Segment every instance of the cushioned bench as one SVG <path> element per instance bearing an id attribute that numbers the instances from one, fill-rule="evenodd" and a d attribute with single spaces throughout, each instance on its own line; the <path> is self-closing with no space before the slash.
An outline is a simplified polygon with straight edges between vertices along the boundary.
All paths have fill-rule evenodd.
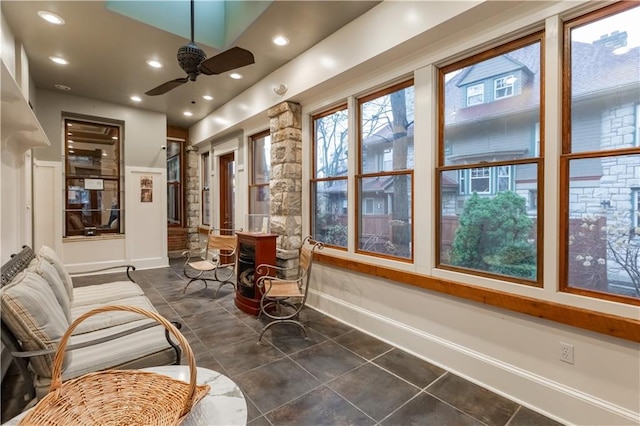
<path id="1" fill-rule="evenodd" d="M 139 286 L 131 279 L 130 272 L 135 267 L 127 266 L 127 275 L 132 281 L 119 281 L 83 287 L 74 288 L 72 280 L 59 258 L 51 248 L 43 246 L 36 253 L 26 246 L 2 267 L 2 288 L 0 292 L 0 300 L 3 344 L 9 348 L 22 373 L 30 376 L 33 388 L 24 390 L 26 394 L 40 398 L 48 392 L 51 378 L 51 367 L 57 343 L 74 319 L 93 308 L 106 305 L 126 305 L 140 307 L 153 312 L 157 311 Z M 180 363 L 180 349 L 170 341 L 164 327 L 152 320 L 130 312 L 114 311 L 91 316 L 80 324 L 73 334 L 67 347 L 62 380 L 74 378 L 89 372 L 112 368 L 127 369 Z"/>

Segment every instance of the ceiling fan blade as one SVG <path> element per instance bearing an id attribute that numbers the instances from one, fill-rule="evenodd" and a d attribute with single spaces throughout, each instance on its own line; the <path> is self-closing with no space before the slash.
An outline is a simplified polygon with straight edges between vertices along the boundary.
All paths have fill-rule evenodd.
<path id="1" fill-rule="evenodd" d="M 248 50 L 238 47 L 234 47 L 219 54 L 207 59 L 200 63 L 199 70 L 202 74 L 209 75 L 215 75 L 219 74 L 254 63 L 255 62 L 253 54 Z"/>
<path id="2" fill-rule="evenodd" d="M 145 95 L 151 96 L 155 96 L 164 94 L 177 87 L 189 81 L 189 77 L 183 77 L 185 78 L 180 78 L 168 81 L 146 92 L 145 91 Z"/>

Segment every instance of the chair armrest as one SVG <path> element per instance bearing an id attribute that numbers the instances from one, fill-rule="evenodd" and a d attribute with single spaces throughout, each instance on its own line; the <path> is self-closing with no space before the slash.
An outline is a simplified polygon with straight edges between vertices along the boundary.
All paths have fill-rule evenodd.
<path id="1" fill-rule="evenodd" d="M 185 261 L 185 265 L 187 265 L 190 260 L 194 257 L 198 257 L 199 258 L 204 259 L 206 252 L 207 247 L 206 246 L 201 249 L 196 251 L 190 250 L 186 250 L 181 253 L 181 256 L 186 259 Z"/>
<path id="2" fill-rule="evenodd" d="M 76 272 L 72 274 L 70 274 L 72 277 L 75 276 L 86 274 L 106 271 L 108 270 L 126 268 L 126 274 L 128 278 L 130 281 L 135 283 L 135 280 L 131 277 L 130 273 L 131 271 L 135 271 L 136 269 L 134 265 L 115 265 L 117 266 L 113 266 L 99 269 Z"/>

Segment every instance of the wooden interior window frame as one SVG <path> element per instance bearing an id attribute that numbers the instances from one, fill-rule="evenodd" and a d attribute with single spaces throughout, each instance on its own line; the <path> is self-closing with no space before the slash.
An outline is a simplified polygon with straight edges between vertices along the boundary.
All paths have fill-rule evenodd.
<path id="1" fill-rule="evenodd" d="M 560 177 L 559 181 L 560 195 L 560 210 L 559 225 L 560 229 L 559 248 L 559 291 L 593 298 L 640 306 L 640 298 L 636 298 L 569 286 L 569 221 L 568 214 L 569 210 L 570 166 L 571 160 L 577 160 L 589 158 L 603 158 L 634 154 L 640 154 L 640 150 L 636 147 L 593 151 L 582 151 L 573 153 L 571 149 L 572 136 L 571 131 L 571 105 L 572 101 L 571 78 L 571 29 L 590 23 L 639 6 L 637 2 L 618 2 L 567 21 L 564 23 L 563 34 L 563 52 L 562 73 L 563 77 L 562 98 L 562 151 L 560 157 Z"/>
<path id="2" fill-rule="evenodd" d="M 311 165 L 310 194 L 310 210 L 309 208 L 310 227 L 313 231 L 315 229 L 316 217 L 315 218 L 316 204 L 315 200 L 317 184 L 320 182 L 341 181 L 346 181 L 347 195 L 348 196 L 349 189 L 348 184 L 348 174 L 345 176 L 327 176 L 323 178 L 317 178 L 317 160 L 316 156 L 317 152 L 316 123 L 316 121 L 322 118 L 327 117 L 339 111 L 346 110 L 348 115 L 349 112 L 347 103 L 342 103 L 334 107 L 319 113 L 315 114 L 310 117 L 312 133 L 311 160 L 312 164 Z M 345 251 L 348 249 L 348 241 L 347 243 L 347 247 L 339 246 L 324 242 L 325 246 L 338 250 Z M 347 215 L 352 214 L 347 207 Z"/>
<path id="3" fill-rule="evenodd" d="M 122 192 L 123 185 L 122 170 L 121 165 L 123 146 L 122 140 L 123 130 L 123 125 L 115 123 L 104 122 L 98 119 L 94 120 L 69 117 L 63 117 L 64 135 L 64 168 L 65 172 L 64 177 L 64 237 L 85 236 L 85 229 L 70 230 L 68 225 L 67 214 L 71 210 L 68 195 L 69 180 L 93 178 L 116 183 L 116 191 L 119 209 L 118 216 L 118 227 L 115 229 L 97 228 L 96 233 L 92 236 L 104 234 L 111 234 L 124 235 L 124 210 L 122 207 L 124 199 Z M 116 172 L 115 176 L 92 175 L 76 175 L 70 173 L 69 157 L 70 141 L 73 136 L 69 135 L 67 129 L 69 123 L 72 124 L 78 124 L 103 126 L 113 128 L 117 130 L 118 140 L 116 150 Z"/>
<path id="4" fill-rule="evenodd" d="M 186 213 L 185 208 L 186 202 L 185 198 L 186 194 L 185 188 L 186 165 L 186 148 L 188 141 L 188 130 L 181 128 L 168 125 L 167 130 L 166 144 L 167 142 L 167 155 L 169 152 L 169 143 L 179 143 L 180 147 L 179 158 L 179 182 L 170 182 L 167 175 L 167 197 L 169 187 L 174 186 L 178 188 L 178 196 L 180 221 L 175 222 L 170 222 L 167 217 L 167 227 L 184 227 L 186 222 Z M 168 198 L 167 200 L 167 214 L 168 216 Z"/>
<path id="5" fill-rule="evenodd" d="M 255 154 L 256 144 L 257 140 L 271 135 L 270 130 L 268 129 L 249 136 L 251 150 L 250 165 L 251 163 L 250 172 L 250 176 L 248 196 L 248 204 L 249 214 L 256 213 L 251 210 L 252 202 L 251 198 L 252 196 L 252 189 L 256 189 L 263 187 L 269 188 L 269 182 L 265 183 L 255 183 Z"/>
<path id="6" fill-rule="evenodd" d="M 211 196 L 211 155 L 209 151 L 205 151 L 200 155 L 201 161 L 201 184 L 200 182 L 201 190 L 201 224 L 210 228 L 212 219 L 212 213 L 210 204 Z M 208 222 L 205 222 L 205 198 L 206 200 L 205 194 L 209 194 L 209 218 Z"/>
<path id="7" fill-rule="evenodd" d="M 361 127 L 362 119 L 362 104 L 372 100 L 415 85 L 414 79 L 411 78 L 356 99 L 357 101 L 356 120 L 357 126 L 357 149 L 358 157 L 355 178 L 355 201 L 354 205 L 355 223 L 355 231 L 354 235 L 355 241 L 355 252 L 369 256 L 383 258 L 405 263 L 413 263 L 415 254 L 413 247 L 415 239 L 414 230 L 415 215 L 414 206 L 415 199 L 414 194 L 415 188 L 414 169 L 407 169 L 377 172 L 371 173 L 363 173 L 363 160 L 365 157 L 364 153 Z M 407 175 L 411 182 L 410 205 L 411 231 L 410 229 L 411 244 L 412 248 L 410 257 L 406 258 L 364 250 L 359 248 L 359 244 L 361 220 L 364 216 L 360 194 L 360 189 L 361 183 L 364 179 L 371 178 L 395 176 L 396 175 Z"/>
<path id="8" fill-rule="evenodd" d="M 543 165 L 544 157 L 544 51 L 544 30 L 536 32 L 466 58 L 441 68 L 438 71 L 438 162 L 435 175 L 435 190 L 437 195 L 435 199 L 435 266 L 439 269 L 454 271 L 470 275 L 498 279 L 524 285 L 541 288 L 543 284 L 543 250 L 542 246 L 544 223 L 544 207 L 543 203 L 544 185 Z M 465 194 L 471 194 L 471 172 L 474 168 L 508 166 L 514 167 L 531 164 L 536 166 L 537 186 L 540 202 L 537 207 L 536 241 L 537 245 L 536 279 L 532 280 L 451 265 L 442 263 L 441 254 L 441 246 L 442 232 L 440 224 L 442 215 L 441 188 L 442 172 L 468 170 Z M 468 163 L 457 165 L 446 165 L 445 152 L 445 143 L 444 116 L 445 106 L 444 91 L 445 75 L 449 73 L 484 61 L 534 44 L 540 44 L 540 96 L 539 117 L 541 138 L 539 155 L 517 159 L 501 161 Z M 493 194 L 497 193 L 492 187 L 487 194 Z M 491 185 L 496 185 L 490 177 Z M 495 173 L 497 178 L 497 169 Z"/>

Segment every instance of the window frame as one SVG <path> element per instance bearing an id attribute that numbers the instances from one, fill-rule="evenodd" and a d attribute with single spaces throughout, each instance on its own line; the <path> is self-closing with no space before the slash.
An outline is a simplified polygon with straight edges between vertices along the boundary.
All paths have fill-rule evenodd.
<path id="1" fill-rule="evenodd" d="M 254 214 L 258 213 L 253 210 L 254 204 L 253 206 L 252 194 L 257 193 L 262 188 L 269 189 L 269 179 L 267 176 L 267 182 L 258 183 L 256 182 L 255 169 L 256 149 L 258 141 L 271 136 L 271 130 L 267 129 L 249 136 L 250 156 L 250 168 L 248 190 L 248 214 Z M 270 212 L 270 199 L 268 202 L 269 210 Z M 271 140 L 269 140 L 269 144 L 271 145 Z M 268 161 L 271 161 L 269 157 Z"/>
<path id="2" fill-rule="evenodd" d="M 211 208 L 210 204 L 211 196 L 211 153 L 207 150 L 200 155 L 200 164 L 201 176 L 200 180 L 201 196 L 201 225 L 207 227 L 212 227 Z M 208 221 L 205 221 L 205 212 L 208 208 L 209 217 Z M 210 202 L 205 203 L 205 199 Z"/>
<path id="3" fill-rule="evenodd" d="M 332 182 L 339 182 L 344 181 L 347 193 L 347 202 L 348 204 L 349 183 L 348 185 L 350 171 L 341 176 L 333 176 L 317 177 L 317 146 L 318 142 L 316 136 L 316 121 L 323 118 L 344 110 L 349 118 L 350 111 L 347 103 L 341 103 L 335 106 L 318 113 L 311 115 L 310 120 L 310 128 L 312 129 L 311 158 L 310 199 L 310 229 L 315 230 L 317 218 L 315 217 L 316 205 L 316 189 L 318 184 Z M 349 240 L 348 225 L 347 226 L 347 246 L 341 246 L 325 242 L 326 246 L 342 251 L 348 251 Z M 342 213 L 347 216 L 347 222 L 348 222 L 349 215 L 354 213 L 349 211 L 347 203 L 346 212 Z M 344 209 L 344 201 L 342 202 L 341 210 Z M 347 139 L 347 158 L 348 156 L 348 141 Z"/>
<path id="4" fill-rule="evenodd" d="M 483 50 L 473 55 L 442 67 L 438 68 L 438 136 L 437 161 L 435 173 L 435 189 L 436 193 L 435 218 L 435 267 L 439 269 L 464 273 L 471 277 L 475 276 L 498 279 L 507 282 L 533 287 L 543 287 L 543 262 L 544 254 L 543 250 L 544 208 L 544 176 L 543 172 L 544 152 L 544 84 L 540 84 L 540 94 L 539 117 L 541 139 L 540 144 L 541 153 L 537 156 L 526 156 L 509 160 L 479 161 L 474 162 L 466 161 L 460 164 L 446 164 L 445 143 L 452 144 L 450 140 L 446 140 L 445 127 L 445 76 L 449 73 L 528 46 L 539 44 L 540 48 L 540 68 L 541 80 L 544 73 L 545 31 L 540 30 L 487 50 Z M 441 226 L 442 210 L 442 173 L 453 170 L 461 170 L 466 173 L 465 177 L 468 181 L 465 196 L 471 196 L 472 183 L 471 170 L 484 167 L 495 168 L 502 166 L 508 166 L 512 169 L 511 176 L 513 181 L 513 168 L 528 164 L 536 165 L 537 187 L 540 202 L 536 210 L 536 279 L 529 279 L 515 276 L 505 275 L 443 263 L 441 248 L 443 231 Z M 497 193 L 497 170 L 494 177 L 490 172 L 489 191 L 477 194 L 491 197 Z"/>
<path id="5" fill-rule="evenodd" d="M 497 78 L 494 81 L 494 100 L 498 100 L 507 98 L 515 96 L 515 77 L 513 74 L 509 74 L 509 75 Z M 498 97 L 498 92 L 501 90 L 509 91 L 510 88 L 510 93 Z M 510 79 L 514 79 L 510 83 L 506 81 Z M 499 82 L 503 82 L 500 88 L 499 86 Z"/>
<path id="6" fill-rule="evenodd" d="M 559 263 L 559 288 L 561 292 L 580 295 L 596 299 L 607 300 L 640 306 L 640 298 L 629 297 L 622 295 L 593 290 L 582 287 L 573 287 L 569 285 L 569 263 L 570 259 L 569 250 L 569 224 L 570 164 L 572 160 L 580 160 L 592 158 L 609 158 L 640 153 L 636 147 L 626 148 L 610 148 L 593 151 L 579 150 L 572 152 L 572 83 L 571 65 L 572 61 L 571 36 L 571 31 L 576 28 L 640 6 L 634 2 L 618 2 L 579 16 L 564 22 L 562 29 L 563 56 L 562 65 L 563 70 L 562 89 L 562 141 L 559 159 L 560 169 L 559 189 L 560 193 L 559 210 L 560 208 L 559 225 L 561 231 L 558 245 Z"/>
<path id="7" fill-rule="evenodd" d="M 63 194 L 64 217 L 63 238 L 76 237 L 91 237 L 101 235 L 124 235 L 124 178 L 123 174 L 124 132 L 124 123 L 98 118 L 79 118 L 71 116 L 63 116 L 62 123 L 64 131 L 63 146 L 64 171 L 63 180 L 64 187 Z M 118 212 L 117 216 L 118 224 L 116 229 L 86 226 L 81 229 L 73 230 L 69 229 L 68 213 L 72 210 L 68 194 L 71 180 L 85 180 L 92 179 L 101 180 L 104 189 L 104 181 L 115 183 L 115 191 L 117 199 Z M 68 128 L 74 125 L 86 125 L 103 126 L 116 131 L 118 141 L 114 149 L 116 156 L 114 161 L 116 168 L 114 175 L 94 174 L 90 175 L 72 174 L 69 162 L 70 154 L 73 154 L 72 138 L 77 139 Z M 112 211 L 113 203 L 111 203 L 108 210 Z M 85 188 L 84 191 L 93 191 Z M 101 214 L 95 212 L 91 215 Z"/>

